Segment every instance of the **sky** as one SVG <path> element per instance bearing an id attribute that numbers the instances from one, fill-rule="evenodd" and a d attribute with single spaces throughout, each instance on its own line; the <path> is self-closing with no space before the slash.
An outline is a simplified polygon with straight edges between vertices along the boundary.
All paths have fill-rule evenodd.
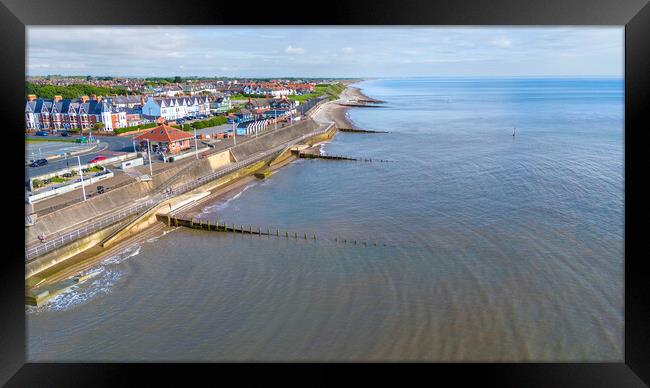
<path id="1" fill-rule="evenodd" d="M 624 51 L 624 27 L 389 27 L 193 27 L 171 26 L 149 27 L 82 27 L 28 26 L 27 31 L 26 73 L 30 76 L 47 74 L 144 77 L 192 76 L 217 77 L 336 77 L 343 78 L 433 76 L 594 76 L 623 77 Z"/>

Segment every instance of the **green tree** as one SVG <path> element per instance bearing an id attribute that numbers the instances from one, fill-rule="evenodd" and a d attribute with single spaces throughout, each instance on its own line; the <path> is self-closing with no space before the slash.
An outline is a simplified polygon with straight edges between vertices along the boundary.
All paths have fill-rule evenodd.
<path id="1" fill-rule="evenodd" d="M 105 124 L 101 122 L 98 122 L 93 125 L 93 127 L 94 129 L 99 130 L 103 130 L 105 128 Z"/>

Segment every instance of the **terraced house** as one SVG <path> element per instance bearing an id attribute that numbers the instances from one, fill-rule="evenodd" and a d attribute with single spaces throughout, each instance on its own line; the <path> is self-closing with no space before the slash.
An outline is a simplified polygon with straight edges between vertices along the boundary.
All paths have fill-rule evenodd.
<path id="1" fill-rule="evenodd" d="M 108 102 L 97 96 L 83 96 L 79 99 L 62 99 L 61 96 L 56 96 L 52 99 L 40 99 L 33 95 L 29 95 L 25 107 L 26 129 L 37 130 L 43 129 L 55 131 L 78 128 L 92 128 L 95 123 L 104 123 L 103 131 L 111 131 L 115 128 L 127 127 L 126 113 L 117 109 Z"/>
<path id="2" fill-rule="evenodd" d="M 173 121 L 189 115 L 204 114 L 210 113 L 210 103 L 208 98 L 204 96 L 196 96 L 192 97 L 157 98 L 149 96 L 142 108 L 142 114 L 144 118 L 155 119 L 162 117 L 168 121 Z"/>

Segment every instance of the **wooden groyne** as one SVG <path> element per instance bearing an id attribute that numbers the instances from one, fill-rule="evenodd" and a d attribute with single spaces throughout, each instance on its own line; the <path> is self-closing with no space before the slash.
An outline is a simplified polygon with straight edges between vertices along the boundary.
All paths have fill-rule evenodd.
<path id="1" fill-rule="evenodd" d="M 388 160 L 381 159 L 361 158 L 357 158 L 344 156 L 330 155 L 321 155 L 318 148 L 311 148 L 303 150 L 292 150 L 292 153 L 300 158 L 309 159 L 314 159 L 337 160 L 355 161 L 364 162 L 391 162 Z"/>
<path id="2" fill-rule="evenodd" d="M 364 98 L 364 99 L 359 98 L 355 100 L 358 102 L 364 103 L 381 104 L 386 103 L 386 101 L 375 99 L 368 98 Z"/>
<path id="3" fill-rule="evenodd" d="M 383 107 L 382 105 L 378 105 L 366 103 L 338 103 L 338 105 L 343 106 L 350 107 L 369 108 L 379 108 Z"/>
<path id="4" fill-rule="evenodd" d="M 188 219 L 171 216 L 161 216 L 167 220 L 168 226 L 179 226 L 208 231 L 225 232 L 246 235 L 272 236 L 299 239 L 318 239 L 315 232 L 307 233 L 299 233 L 295 231 L 282 231 L 278 228 L 273 229 L 268 227 L 264 229 L 260 226 L 253 227 L 252 225 L 238 225 L 234 223 L 222 222 L 218 219 L 213 221 L 209 220 L 192 218 Z"/>
<path id="5" fill-rule="evenodd" d="M 339 160 L 345 160 L 356 161 L 359 159 L 341 156 L 321 155 L 320 154 L 308 153 L 306 153 L 302 152 L 297 155 L 301 158 L 310 159 L 318 159 Z"/>
<path id="6" fill-rule="evenodd" d="M 159 220 L 166 222 L 168 226 L 174 226 L 185 227 L 198 230 L 210 231 L 243 235 L 258 236 L 265 236 L 269 239 L 273 237 L 277 239 L 298 240 L 323 241 L 323 239 L 318 239 L 316 232 L 301 232 L 285 230 L 274 228 L 249 225 L 238 225 L 234 223 L 222 222 L 217 219 L 213 221 L 204 219 L 184 218 L 165 215 L 159 215 Z M 324 239 L 324 241 L 328 241 L 337 245 L 346 246 L 354 246 L 367 247 L 371 246 L 378 247 L 382 246 L 387 247 L 391 245 L 371 239 L 351 239 L 340 237 L 336 237 L 332 240 Z"/>
<path id="7" fill-rule="evenodd" d="M 383 131 L 367 130 L 363 129 L 349 128 L 339 127 L 338 130 L 342 132 L 361 133 L 390 133 L 387 131 Z"/>

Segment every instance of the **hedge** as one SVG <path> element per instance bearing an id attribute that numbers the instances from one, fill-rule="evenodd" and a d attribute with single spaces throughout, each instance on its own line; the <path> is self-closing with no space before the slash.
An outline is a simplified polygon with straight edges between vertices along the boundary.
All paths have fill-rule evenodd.
<path id="1" fill-rule="evenodd" d="M 150 128 L 157 126 L 157 124 L 155 123 L 149 123 L 145 124 L 141 124 L 136 126 L 125 127 L 121 128 L 116 128 L 113 130 L 115 134 L 120 134 L 138 130 Z"/>
<path id="2" fill-rule="evenodd" d="M 192 123 L 192 126 L 198 129 L 217 126 L 219 125 L 226 124 L 227 122 L 227 117 L 225 116 L 217 116 L 212 118 L 205 120 Z"/>

